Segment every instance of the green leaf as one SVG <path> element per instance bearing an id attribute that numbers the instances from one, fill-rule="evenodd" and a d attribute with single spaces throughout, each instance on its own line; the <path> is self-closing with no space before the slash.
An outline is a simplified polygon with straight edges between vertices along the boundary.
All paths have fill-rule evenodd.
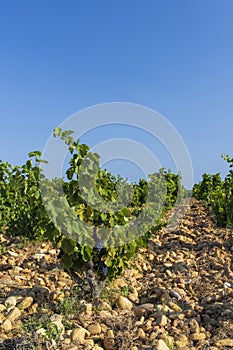
<path id="1" fill-rule="evenodd" d="M 69 269 L 72 265 L 72 259 L 70 255 L 63 255 L 62 259 L 61 260 L 61 261 L 65 268 Z"/>
<path id="2" fill-rule="evenodd" d="M 42 154 L 42 152 L 38 151 L 33 151 L 29 153 L 28 156 L 31 157 L 40 157 Z"/>
<path id="3" fill-rule="evenodd" d="M 65 253 L 70 254 L 74 252 L 75 248 L 76 242 L 75 242 L 72 240 L 68 238 L 63 238 L 62 242 L 61 243 L 61 247 Z"/>
<path id="4" fill-rule="evenodd" d="M 91 260 L 92 254 L 92 248 L 89 246 L 83 246 L 81 247 L 81 251 L 82 257 L 84 262 L 86 262 L 90 260 Z"/>
<path id="5" fill-rule="evenodd" d="M 53 132 L 53 136 L 56 137 L 56 136 L 60 136 L 62 132 L 61 128 L 57 127 L 56 127 Z"/>

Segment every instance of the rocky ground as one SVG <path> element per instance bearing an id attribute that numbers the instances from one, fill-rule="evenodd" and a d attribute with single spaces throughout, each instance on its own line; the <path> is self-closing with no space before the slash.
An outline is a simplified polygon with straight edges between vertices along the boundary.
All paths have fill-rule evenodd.
<path id="1" fill-rule="evenodd" d="M 181 210 L 187 210 L 179 225 L 162 230 L 150 240 L 148 249 L 143 249 L 121 278 L 106 286 L 98 300 L 92 300 L 86 283 L 74 281 L 61 267 L 57 259 L 58 250 L 46 243 L 30 243 L 22 241 L 22 238 L 12 240 L 0 234 L 0 349 L 65 349 L 69 350 L 86 349 L 104 350 L 124 349 L 133 350 L 148 349 L 161 350 L 228 349 L 233 348 L 233 238 L 232 231 L 217 227 L 214 218 L 207 209 L 194 199 L 191 204 Z"/>

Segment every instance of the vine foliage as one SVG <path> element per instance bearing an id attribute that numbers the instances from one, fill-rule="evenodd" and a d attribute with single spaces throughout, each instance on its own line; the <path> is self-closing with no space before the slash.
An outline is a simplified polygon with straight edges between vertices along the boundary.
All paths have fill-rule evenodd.
<path id="1" fill-rule="evenodd" d="M 36 151 L 29 153 L 29 160 L 22 166 L 12 166 L 8 163 L 0 161 L 0 229 L 10 235 L 23 235 L 31 239 L 37 239 L 50 240 L 55 246 L 60 248 L 59 256 L 65 268 L 72 273 L 86 272 L 87 276 L 91 269 L 97 279 L 102 280 L 111 279 L 122 274 L 131 257 L 135 256 L 140 247 L 146 246 L 149 237 L 157 231 L 163 224 L 162 219 L 166 211 L 174 205 L 177 200 L 181 200 L 185 192 L 181 184 L 181 176 L 172 173 L 162 168 L 156 173 L 149 176 L 149 181 L 142 179 L 137 183 L 131 184 L 120 176 L 114 176 L 105 169 L 100 168 L 99 155 L 91 152 L 89 146 L 73 139 L 72 131 L 55 128 L 53 137 L 58 137 L 66 143 L 70 153 L 69 167 L 66 172 L 66 178 L 46 179 L 39 164 L 47 162 L 41 159 L 41 151 Z"/>
<path id="2" fill-rule="evenodd" d="M 202 181 L 194 186 L 193 191 L 193 196 L 197 199 L 204 201 L 206 204 L 212 208 L 215 214 L 218 224 L 222 226 L 233 227 L 233 158 L 230 158 L 229 155 L 222 155 L 222 157 L 229 165 L 229 172 L 223 180 L 222 179 L 220 173 L 214 174 L 208 174 L 204 173 L 202 177 Z"/>

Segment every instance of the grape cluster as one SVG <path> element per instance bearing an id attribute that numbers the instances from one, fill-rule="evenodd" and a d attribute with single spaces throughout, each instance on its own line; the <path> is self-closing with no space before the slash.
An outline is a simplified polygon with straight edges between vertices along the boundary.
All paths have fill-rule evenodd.
<path id="1" fill-rule="evenodd" d="M 60 251 L 58 255 L 57 254 L 57 259 L 61 259 L 65 253 L 64 252 L 61 248 Z"/>
<path id="2" fill-rule="evenodd" d="M 95 243 L 96 243 L 94 249 L 95 250 L 97 254 L 95 255 L 94 262 L 94 268 L 100 276 L 101 281 L 102 280 L 106 279 L 107 274 L 108 272 L 108 268 L 102 260 L 102 258 L 104 255 L 106 251 L 106 250 L 104 247 L 104 242 L 101 241 L 97 236 L 96 231 L 94 235 Z"/>
<path id="3" fill-rule="evenodd" d="M 106 278 L 108 272 L 108 268 L 102 260 L 102 258 L 105 252 L 105 248 L 101 248 L 100 245 L 99 246 L 95 247 L 95 251 L 96 249 L 97 254 L 94 259 L 94 271 L 95 269 L 100 276 L 100 279 L 103 280 Z"/>
<path id="4" fill-rule="evenodd" d="M 103 262 L 101 268 L 102 275 L 103 273 L 104 278 L 106 278 L 108 272 L 108 268 Z"/>

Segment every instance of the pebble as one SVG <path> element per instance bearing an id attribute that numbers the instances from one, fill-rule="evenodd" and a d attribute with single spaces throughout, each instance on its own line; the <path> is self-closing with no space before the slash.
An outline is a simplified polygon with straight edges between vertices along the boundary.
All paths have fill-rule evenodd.
<path id="1" fill-rule="evenodd" d="M 142 304 L 144 305 L 135 306 L 133 310 L 136 317 L 139 317 L 150 314 L 154 311 L 154 305 L 152 304 Z"/>
<path id="2" fill-rule="evenodd" d="M 167 317 L 164 315 L 159 316 L 156 320 L 156 322 L 159 326 L 164 327 L 166 324 L 167 326 L 168 321 Z"/>
<path id="3" fill-rule="evenodd" d="M 205 340 L 206 336 L 204 333 L 194 333 L 190 335 L 190 339 L 194 341 L 200 341 Z"/>
<path id="4" fill-rule="evenodd" d="M 103 342 L 104 346 L 104 349 L 107 350 L 114 350 L 114 339 L 112 338 L 107 338 L 109 337 L 105 338 L 104 338 Z"/>
<path id="5" fill-rule="evenodd" d="M 44 336 L 45 337 L 47 333 L 46 329 L 42 328 L 41 328 L 37 330 L 36 329 L 36 334 L 42 336 Z"/>
<path id="6" fill-rule="evenodd" d="M 110 319 L 112 317 L 112 313 L 109 311 L 104 310 L 100 310 L 99 314 L 101 318 L 106 319 Z"/>
<path id="7" fill-rule="evenodd" d="M 12 322 L 13 322 L 18 319 L 21 315 L 21 311 L 16 307 L 15 307 L 11 310 L 10 310 L 7 316 L 7 319 L 11 321 Z"/>
<path id="8" fill-rule="evenodd" d="M 1 312 L 5 310 L 6 310 L 6 306 L 4 304 L 0 304 L 0 312 Z"/>
<path id="9" fill-rule="evenodd" d="M 131 310 L 133 306 L 132 302 L 125 297 L 121 296 L 116 300 L 116 304 L 120 309 L 125 310 L 129 310 L 129 311 Z"/>
<path id="10" fill-rule="evenodd" d="M 102 329 L 101 330 L 101 326 L 98 324 L 92 324 L 87 327 L 89 328 L 87 328 L 91 335 L 100 334 Z"/>
<path id="11" fill-rule="evenodd" d="M 200 328 L 198 323 L 196 319 L 192 319 L 190 322 L 190 329 L 191 333 L 200 333 Z"/>
<path id="12" fill-rule="evenodd" d="M 81 327 L 74 329 L 71 334 L 71 340 L 73 341 L 78 340 L 82 342 L 84 339 L 86 335 L 90 335 L 89 331 Z"/>
<path id="13" fill-rule="evenodd" d="M 14 257 L 18 257 L 18 253 L 8 250 L 8 252 L 7 252 L 10 256 Z"/>
<path id="14" fill-rule="evenodd" d="M 226 339 L 222 339 L 217 341 L 215 344 L 216 346 L 225 347 L 233 347 L 233 339 L 227 338 Z"/>
<path id="15" fill-rule="evenodd" d="M 22 301 L 17 304 L 17 307 L 20 309 L 26 309 L 30 307 L 33 303 L 33 298 L 29 296 L 27 297 L 25 297 Z"/>
<path id="16" fill-rule="evenodd" d="M 139 328 L 137 332 L 137 337 L 141 339 L 145 339 L 146 337 L 146 335 L 143 329 L 141 328 Z"/>
<path id="17" fill-rule="evenodd" d="M 232 334 L 227 327 L 227 323 L 233 313 L 231 295 L 233 286 L 231 276 L 231 253 L 227 245 L 229 241 L 224 230 L 212 240 L 215 229 L 203 210 L 198 209 L 198 215 L 188 216 L 185 222 L 181 221 L 178 232 L 174 231 L 172 235 L 166 235 L 165 229 L 151 238 L 151 251 L 142 248 L 134 268 L 125 269 L 124 275 L 106 287 L 106 301 L 100 297 L 96 306 L 90 296 L 86 294 L 80 302 L 80 308 L 78 316 L 72 310 L 64 315 L 54 314 L 54 310 L 59 310 L 60 303 L 70 297 L 74 283 L 70 276 L 62 270 L 56 257 L 59 249 L 52 249 L 52 245 L 45 243 L 30 250 L 24 246 L 22 252 L 13 245 L 9 249 L 13 254 L 0 255 L 0 264 L 3 268 L 0 272 L 0 284 L 2 291 L 0 298 L 0 350 L 2 340 L 12 339 L 21 335 L 23 321 L 34 317 L 34 314 L 39 313 L 39 322 L 47 322 L 48 317 L 63 334 L 60 340 L 51 340 L 50 346 L 64 350 L 112 350 L 124 348 L 125 344 L 131 344 L 126 348 L 134 350 L 154 349 L 165 350 L 173 348 L 179 350 L 194 350 L 205 347 L 214 350 L 233 348 Z M 46 327 L 36 331 L 36 335 L 46 336 Z M 226 323 L 224 338 L 222 332 L 222 320 Z M 65 332 L 64 325 L 71 327 Z M 214 242 L 213 246 L 204 242 Z M 134 339 L 137 345 L 131 346 Z M 206 226 L 201 226 L 202 220 Z M 12 269 L 6 269 L 10 264 Z M 79 294 L 83 292 L 80 286 Z M 121 296 L 123 291 L 128 293 Z M 226 274 L 222 273 L 226 267 Z"/>
<path id="18" fill-rule="evenodd" d="M 173 310 L 179 312 L 183 311 L 182 310 L 182 308 L 178 305 L 175 303 L 171 301 L 168 302 L 168 307 Z"/>
<path id="19" fill-rule="evenodd" d="M 41 259 L 46 255 L 43 253 L 40 253 L 32 255 L 32 258 L 37 259 Z"/>
<path id="20" fill-rule="evenodd" d="M 15 307 L 17 302 L 17 299 L 15 297 L 12 296 L 8 297 L 5 301 L 5 306 L 8 307 Z"/>
<path id="21" fill-rule="evenodd" d="M 79 347 L 77 346 L 78 345 L 72 344 L 66 347 L 65 348 L 64 350 L 79 350 Z"/>
<path id="22" fill-rule="evenodd" d="M 88 315 L 92 315 L 92 308 L 93 308 L 91 303 L 87 303 L 85 304 L 84 305 L 85 313 L 90 314 Z"/>
<path id="23" fill-rule="evenodd" d="M 11 331 L 12 327 L 12 322 L 8 319 L 7 319 L 2 323 L 1 328 L 1 330 L 6 332 L 7 333 Z"/>
<path id="24" fill-rule="evenodd" d="M 2 324 L 5 319 L 5 317 L 3 313 L 0 313 L 0 324 Z"/>
<path id="25" fill-rule="evenodd" d="M 159 339 L 157 346 L 157 350 L 171 350 L 169 348 L 164 341 L 165 340 Z"/>

